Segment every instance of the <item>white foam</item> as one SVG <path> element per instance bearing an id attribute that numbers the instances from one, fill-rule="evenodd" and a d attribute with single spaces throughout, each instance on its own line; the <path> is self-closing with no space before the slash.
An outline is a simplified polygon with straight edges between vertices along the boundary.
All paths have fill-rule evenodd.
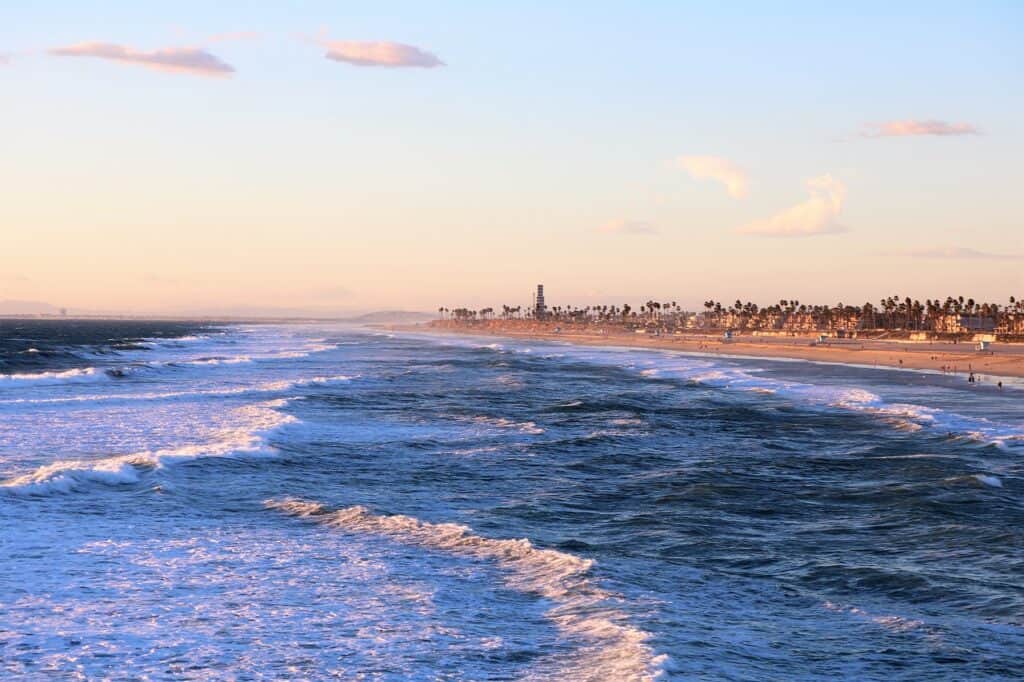
<path id="1" fill-rule="evenodd" d="M 594 562 L 571 554 L 535 547 L 526 539 L 492 539 L 473 534 L 468 527 L 451 523 L 430 523 L 405 515 L 376 515 L 360 505 L 331 511 L 319 503 L 294 499 L 266 500 L 266 507 L 353 532 L 381 535 L 400 542 L 494 562 L 507 572 L 507 584 L 518 591 L 539 595 L 552 601 L 554 605 L 545 615 L 563 632 L 583 644 L 569 661 L 561 661 L 554 679 L 591 680 L 650 680 L 661 676 L 667 656 L 656 653 L 648 643 L 650 634 L 629 624 L 626 614 L 614 607 L 618 597 L 596 585 L 589 574 Z"/>
<path id="2" fill-rule="evenodd" d="M 313 354 L 336 349 L 339 345 L 335 344 L 314 343 L 301 348 L 303 349 L 280 351 L 272 354 L 268 357 L 276 359 L 303 358 Z"/>
<path id="3" fill-rule="evenodd" d="M 539 435 L 545 433 L 544 429 L 538 426 L 532 421 L 518 422 L 505 418 L 499 418 L 483 416 L 472 417 L 473 423 L 484 424 L 504 429 L 515 429 L 522 433 L 534 435 Z"/>
<path id="4" fill-rule="evenodd" d="M 246 355 L 239 355 L 241 356 L 199 358 L 199 359 L 179 361 L 173 364 L 204 366 L 209 365 L 240 364 L 245 363 L 249 363 L 253 361 L 253 357 Z"/>
<path id="5" fill-rule="evenodd" d="M 266 444 L 266 436 L 275 429 L 299 421 L 294 417 L 278 412 L 276 408 L 284 406 L 287 401 L 282 399 L 249 405 L 235 410 L 234 414 L 242 424 L 238 427 L 220 430 L 217 440 L 206 443 L 119 455 L 95 460 L 61 460 L 41 467 L 31 472 L 0 483 L 0 488 L 16 494 L 43 495 L 76 491 L 93 484 L 115 485 L 135 483 L 143 471 L 164 468 L 181 462 L 207 457 L 221 457 L 240 454 L 252 455 L 270 454 L 274 451 Z"/>
<path id="6" fill-rule="evenodd" d="M 19 382 L 54 381 L 61 381 L 90 379 L 104 376 L 96 367 L 88 367 L 86 368 L 79 368 L 62 371 L 54 371 L 34 373 L 4 374 L 0 375 L 0 381 Z"/>
<path id="7" fill-rule="evenodd" d="M 843 606 L 826 600 L 823 605 L 825 609 L 835 612 L 848 614 L 862 618 L 893 632 L 905 633 L 917 630 L 925 625 L 923 621 L 896 615 L 887 615 L 881 616 L 873 615 L 860 608 L 852 606 Z"/>
<path id="8" fill-rule="evenodd" d="M 720 366 L 704 360 L 674 361 L 656 369 L 641 370 L 643 376 L 673 376 L 716 388 L 732 389 L 761 394 L 772 394 L 814 407 L 835 408 L 878 415 L 900 429 L 914 431 L 927 428 L 956 434 L 1008 450 L 1012 444 L 1024 441 L 1024 425 L 1000 424 L 981 417 L 970 417 L 920 405 L 901 403 L 888 403 L 879 395 L 859 387 L 826 386 L 778 380 L 756 376 L 752 370 Z"/>
<path id="9" fill-rule="evenodd" d="M 252 386 L 242 386 L 223 388 L 154 392 L 112 394 L 108 393 L 46 398 L 20 398 L 0 400 L 0 405 L 43 404 L 82 403 L 117 401 L 153 401 L 201 397 L 242 395 L 246 394 L 282 392 L 293 388 L 305 386 L 319 386 L 350 381 L 357 377 L 348 375 L 335 375 L 260 383 Z"/>
<path id="10" fill-rule="evenodd" d="M 999 488 L 1003 487 L 1002 481 L 996 476 L 984 474 L 976 474 L 975 477 L 978 481 L 987 486 Z"/>

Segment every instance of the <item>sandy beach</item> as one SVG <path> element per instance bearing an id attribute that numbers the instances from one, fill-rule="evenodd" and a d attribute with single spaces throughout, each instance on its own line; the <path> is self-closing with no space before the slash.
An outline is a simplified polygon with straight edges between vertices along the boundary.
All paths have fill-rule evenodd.
<path id="1" fill-rule="evenodd" d="M 857 365 L 952 372 L 968 377 L 972 371 L 980 381 L 997 381 L 999 377 L 1024 378 L 1024 344 L 992 344 L 989 350 L 979 351 L 974 343 L 918 342 L 878 340 L 832 339 L 822 344 L 807 336 L 767 336 L 737 335 L 727 342 L 721 335 L 702 334 L 658 335 L 627 333 L 615 328 L 599 329 L 593 328 L 577 329 L 563 327 L 557 332 L 553 326 L 534 323 L 522 324 L 495 321 L 470 325 L 445 323 L 396 327 L 394 329 L 561 341 L 587 345 L 622 346 L 667 349 L 686 352 L 773 358 L 783 358 Z"/>

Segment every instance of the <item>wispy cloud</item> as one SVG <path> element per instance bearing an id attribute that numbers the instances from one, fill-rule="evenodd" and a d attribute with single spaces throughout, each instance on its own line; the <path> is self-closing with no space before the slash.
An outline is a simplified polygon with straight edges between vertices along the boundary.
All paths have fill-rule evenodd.
<path id="1" fill-rule="evenodd" d="M 915 258 L 944 259 L 987 260 L 1014 260 L 1024 258 L 1023 255 L 986 252 L 967 247 L 958 247 L 949 246 L 918 249 L 913 249 L 900 252 L 900 255 L 910 256 Z"/>
<path id="2" fill-rule="evenodd" d="M 845 184 L 827 174 L 807 180 L 806 185 L 811 195 L 810 198 L 785 210 L 766 220 L 756 221 L 739 228 L 738 232 L 742 234 L 772 237 L 805 237 L 846 232 L 847 228 L 836 222 L 846 196 Z"/>
<path id="3" fill-rule="evenodd" d="M 966 123 L 950 123 L 939 120 L 895 120 L 885 122 L 869 123 L 864 126 L 861 136 L 871 138 L 917 136 L 952 136 L 977 135 L 981 132 L 973 125 Z"/>
<path id="4" fill-rule="evenodd" d="M 437 56 L 429 52 L 413 46 L 394 42 L 378 41 L 334 41 L 321 39 L 316 41 L 327 49 L 325 58 L 358 66 L 374 66 L 396 68 L 409 67 L 430 68 L 446 66 Z"/>
<path id="5" fill-rule="evenodd" d="M 674 165 L 686 170 L 694 179 L 708 179 L 718 181 L 724 185 L 730 196 L 741 199 L 747 195 L 749 182 L 747 173 L 741 168 L 727 159 L 713 156 L 682 156 L 674 161 Z"/>
<path id="6" fill-rule="evenodd" d="M 204 49 L 191 47 L 175 47 L 149 51 L 140 50 L 115 44 L 96 42 L 83 42 L 71 46 L 55 48 L 48 51 L 51 55 L 67 57 L 90 57 L 137 65 L 155 70 L 213 77 L 232 75 L 235 69 Z"/>
<path id="7" fill-rule="evenodd" d="M 598 232 L 606 234 L 652 236 L 658 234 L 659 230 L 652 224 L 644 221 L 618 220 L 609 222 L 598 228 Z"/>

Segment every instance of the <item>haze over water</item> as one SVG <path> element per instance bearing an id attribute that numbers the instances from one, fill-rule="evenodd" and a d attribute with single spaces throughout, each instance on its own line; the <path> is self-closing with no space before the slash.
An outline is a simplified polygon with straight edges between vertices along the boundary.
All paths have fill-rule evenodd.
<path id="1" fill-rule="evenodd" d="M 0 674 L 8 678 L 293 679 L 649 679 L 1007 679 L 1019 675 L 1024 657 L 1024 420 L 1019 389 L 936 374 L 520 341 L 383 333 L 344 327 L 4 321 L 0 356 Z"/>

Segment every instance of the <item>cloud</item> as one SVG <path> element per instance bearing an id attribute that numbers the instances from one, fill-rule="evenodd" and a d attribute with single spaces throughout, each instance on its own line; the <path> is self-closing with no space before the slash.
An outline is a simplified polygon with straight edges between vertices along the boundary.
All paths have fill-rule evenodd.
<path id="1" fill-rule="evenodd" d="M 94 42 L 85 42 L 69 46 L 51 49 L 49 53 L 56 56 L 77 57 L 91 57 L 138 65 L 155 70 L 190 74 L 204 76 L 227 76 L 233 73 L 235 69 L 203 49 L 190 47 L 168 48 L 151 51 L 143 51 L 115 44 Z"/>
<path id="2" fill-rule="evenodd" d="M 677 159 L 674 164 L 686 170 L 694 179 L 711 179 L 722 183 L 733 198 L 744 198 L 748 192 L 748 177 L 745 171 L 727 159 L 711 156 L 684 156 Z"/>
<path id="3" fill-rule="evenodd" d="M 897 120 L 878 123 L 870 123 L 865 125 L 861 135 L 870 138 L 916 136 L 949 136 L 976 135 L 980 134 L 977 128 L 970 124 L 964 123 L 950 123 L 938 120 Z"/>
<path id="4" fill-rule="evenodd" d="M 1011 260 L 1023 258 L 1017 254 L 1002 254 L 980 251 L 967 247 L 951 247 L 939 247 L 911 250 L 900 252 L 904 255 L 919 258 L 944 259 L 973 259 L 996 260 Z"/>
<path id="5" fill-rule="evenodd" d="M 436 55 L 413 46 L 392 42 L 372 42 L 319 40 L 320 44 L 327 48 L 325 58 L 358 66 L 376 66 L 396 68 L 407 67 L 432 68 L 446 65 Z"/>
<path id="6" fill-rule="evenodd" d="M 0 52 L 0 66 L 11 64 L 12 58 L 10 54 Z"/>
<path id="7" fill-rule="evenodd" d="M 655 235 L 659 233 L 658 229 L 648 222 L 640 221 L 619 220 L 607 223 L 599 227 L 597 231 L 606 234 L 642 235 L 647 236 Z"/>
<path id="8" fill-rule="evenodd" d="M 845 184 L 827 174 L 822 176 L 810 179 L 805 183 L 812 197 L 805 201 L 787 209 L 766 220 L 756 221 L 739 228 L 738 232 L 742 234 L 773 237 L 805 237 L 846 232 L 847 228 L 836 222 L 846 195 Z"/>

